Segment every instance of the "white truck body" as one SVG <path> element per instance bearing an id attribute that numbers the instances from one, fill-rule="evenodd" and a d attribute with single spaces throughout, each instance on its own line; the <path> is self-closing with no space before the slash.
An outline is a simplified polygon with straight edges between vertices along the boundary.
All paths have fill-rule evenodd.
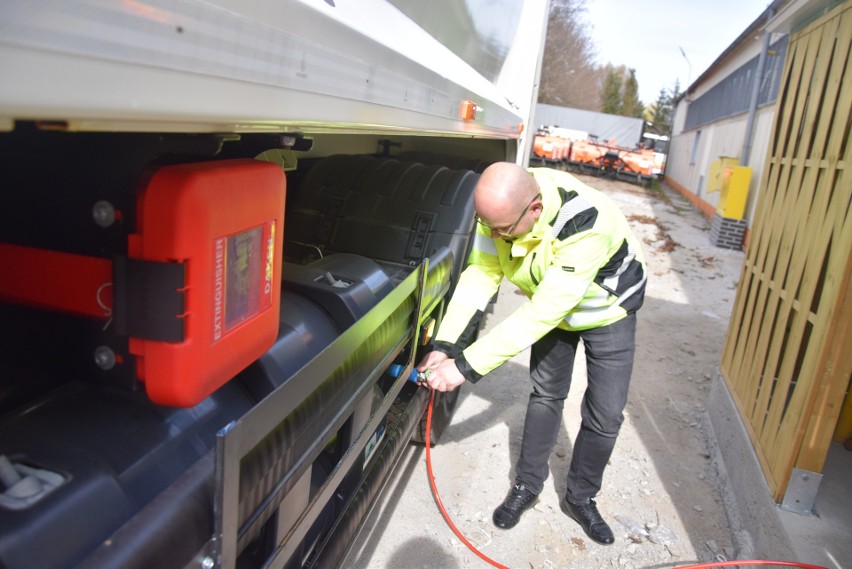
<path id="1" fill-rule="evenodd" d="M 497 77 L 490 81 L 388 1 L 336 2 L 293 0 L 287 2 L 170 0 L 152 2 L 77 0 L 32 3 L 19 0 L 4 0 L 0 36 L 0 116 L 6 129 L 17 119 L 65 121 L 69 130 L 201 132 L 260 132 L 317 129 L 339 132 L 405 132 L 517 138 L 519 126 L 526 126 L 535 97 L 547 2 L 503 3 L 517 12 L 516 33 Z M 482 109 L 476 121 L 459 121 L 459 104 L 470 99 Z M 492 18 L 511 16 L 501 4 L 469 2 Z M 432 3 L 434 10 L 451 3 Z"/>

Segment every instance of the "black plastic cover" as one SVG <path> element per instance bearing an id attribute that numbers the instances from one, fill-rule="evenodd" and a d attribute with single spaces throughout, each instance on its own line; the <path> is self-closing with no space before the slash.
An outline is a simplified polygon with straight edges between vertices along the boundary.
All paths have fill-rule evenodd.
<path id="1" fill-rule="evenodd" d="M 378 264 L 367 258 L 351 254 L 332 254 L 308 265 L 285 263 L 282 270 L 282 295 L 288 292 L 304 295 L 326 310 L 342 331 L 347 329 L 371 309 L 394 288 L 393 283 Z"/>
<path id="2" fill-rule="evenodd" d="M 339 328 L 327 313 L 311 300 L 299 295 L 283 291 L 281 301 L 278 339 L 268 351 L 239 375 L 239 379 L 257 401 L 262 399 L 283 383 L 333 341 L 339 333 Z"/>
<path id="3" fill-rule="evenodd" d="M 288 188 L 288 207 L 285 228 L 285 247 L 293 247 L 296 242 L 313 245 L 327 251 L 353 253 L 379 260 L 405 264 L 417 264 L 444 245 L 452 251 L 455 259 L 454 275 L 458 275 L 466 262 L 474 220 L 472 193 L 480 175 L 470 170 L 454 170 L 437 164 L 431 165 L 370 156 L 337 155 L 321 160 L 313 166 L 301 184 Z"/>
<path id="4" fill-rule="evenodd" d="M 10 414 L 0 425 L 0 452 L 17 462 L 56 472 L 65 476 L 67 482 L 24 511 L 11 511 L 0 507 L 0 567 L 11 569 L 39 567 L 63 568 L 75 566 L 114 531 L 173 482 L 214 447 L 216 431 L 248 411 L 252 404 L 238 383 L 230 383 L 193 408 L 179 409 L 152 405 L 143 391 L 134 392 L 75 382 L 71 382 L 17 413 Z"/>

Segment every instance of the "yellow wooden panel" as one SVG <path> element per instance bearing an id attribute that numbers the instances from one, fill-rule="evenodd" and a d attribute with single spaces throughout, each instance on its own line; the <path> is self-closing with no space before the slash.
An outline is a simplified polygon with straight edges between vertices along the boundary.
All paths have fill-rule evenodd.
<path id="1" fill-rule="evenodd" d="M 801 445 L 803 431 L 807 424 L 810 408 L 815 398 L 816 379 L 814 373 L 815 360 L 822 351 L 820 341 L 822 331 L 811 326 L 807 312 L 812 304 L 823 263 L 824 252 L 830 241 L 832 228 L 826 224 L 828 201 L 834 182 L 833 178 L 824 176 L 818 162 L 805 160 L 812 155 L 812 142 L 818 129 L 819 108 L 815 105 L 800 107 L 804 116 L 800 142 L 794 145 L 795 155 L 804 172 L 796 207 L 798 211 L 808 211 L 813 214 L 805 217 L 806 225 L 800 239 L 794 241 L 791 253 L 793 262 L 789 266 L 786 286 L 790 294 L 789 303 L 795 293 L 803 308 L 794 312 L 779 372 L 781 392 L 771 403 L 767 420 L 767 429 L 772 436 L 761 441 L 777 474 L 791 468 Z M 839 20 L 833 20 L 808 34 L 808 54 L 813 66 L 807 84 L 809 97 L 822 99 L 831 61 L 826 55 L 832 51 Z"/>
<path id="2" fill-rule="evenodd" d="M 802 366 L 802 374 L 808 382 L 808 389 L 791 400 L 788 411 L 791 415 L 786 425 L 779 429 L 779 438 L 793 435 L 803 430 L 797 421 L 806 422 L 814 420 L 815 415 L 825 416 L 813 409 L 821 379 L 819 371 L 826 353 L 825 343 L 830 340 L 827 332 L 832 326 L 838 289 L 831 286 L 836 280 L 836 274 L 844 274 L 849 256 L 849 244 L 843 226 L 849 198 L 848 189 L 836 176 L 836 160 L 811 160 L 811 170 L 818 172 L 813 186 L 817 188 L 817 193 L 809 210 L 811 242 L 805 252 L 808 260 L 803 270 L 801 301 L 806 308 L 810 308 L 817 292 L 814 288 L 819 284 L 820 277 L 824 279 L 818 311 L 810 340 L 814 348 Z M 811 88 L 814 95 L 839 113 L 839 117 L 827 117 L 828 113 L 817 114 L 811 148 L 804 144 L 799 147 L 810 155 L 823 154 L 836 157 L 840 151 L 840 145 L 834 148 L 822 146 L 836 119 L 848 118 L 851 99 L 846 99 L 845 109 L 838 88 L 842 81 L 843 67 L 837 66 L 838 54 L 845 60 L 849 42 L 837 42 L 838 35 L 843 27 L 839 17 L 823 26 L 820 51 L 822 55 L 815 70 Z"/>
<path id="3" fill-rule="evenodd" d="M 794 465 L 809 470 L 821 470 L 852 370 L 852 352 L 847 347 L 852 340 L 849 283 L 852 260 L 852 218 L 847 219 L 852 195 L 852 143 L 846 140 L 852 116 L 852 69 L 847 68 L 852 42 L 852 0 L 848 1 L 791 38 L 776 107 L 775 119 L 755 213 L 750 245 L 742 272 L 720 367 L 743 419 L 774 497 L 780 502 Z M 719 209 L 725 217 L 738 213 L 737 193 L 721 196 Z M 714 168 L 712 172 L 729 185 L 736 177 L 733 170 L 727 179 Z"/>
<path id="4" fill-rule="evenodd" d="M 847 439 L 852 437 L 852 394 L 848 386 L 847 391 L 841 413 L 837 423 L 833 438 L 837 442 L 843 442 Z"/>

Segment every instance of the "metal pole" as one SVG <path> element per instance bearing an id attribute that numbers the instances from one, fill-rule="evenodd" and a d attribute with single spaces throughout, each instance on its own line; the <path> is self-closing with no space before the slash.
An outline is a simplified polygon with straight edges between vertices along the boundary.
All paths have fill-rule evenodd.
<path id="1" fill-rule="evenodd" d="M 688 75 L 686 85 L 686 91 L 688 92 L 690 86 L 691 80 L 691 76 L 692 68 L 691 63 L 687 56 L 683 47 L 679 46 L 680 51 L 683 57 L 686 61 L 688 66 Z"/>
<path id="2" fill-rule="evenodd" d="M 764 73 L 767 52 L 769 47 L 770 35 L 770 31 L 764 31 L 762 48 L 758 59 L 757 66 L 753 80 L 752 92 L 748 110 L 748 114 L 743 146 L 740 156 L 739 164 L 744 166 L 748 164 L 752 147 L 754 124 L 760 89 L 760 87 Z M 774 11 L 771 7 L 767 10 L 766 21 L 768 22 L 774 15 Z"/>

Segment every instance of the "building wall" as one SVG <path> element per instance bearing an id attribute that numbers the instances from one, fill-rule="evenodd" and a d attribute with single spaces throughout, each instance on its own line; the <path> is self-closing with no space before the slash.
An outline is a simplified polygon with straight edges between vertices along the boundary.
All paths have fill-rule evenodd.
<path id="1" fill-rule="evenodd" d="M 739 157 L 742 151 L 747 123 L 747 114 L 741 114 L 733 117 L 674 135 L 671 142 L 666 177 L 670 183 L 682 192 L 687 190 L 692 196 L 687 196 L 709 217 L 713 216 L 719 201 L 719 192 L 707 192 L 707 178 L 710 164 L 722 157 Z M 775 113 L 775 105 L 767 105 L 757 110 L 753 130 L 752 148 L 747 166 L 753 168 L 747 201 L 745 216 L 751 226 L 764 166 Z"/>
<path id="2" fill-rule="evenodd" d="M 665 179 L 688 198 L 709 218 L 714 217 L 719 201 L 719 192 L 707 192 L 707 180 L 711 163 L 723 157 L 741 158 L 743 151 L 748 119 L 748 110 L 725 113 L 723 107 L 731 102 L 714 89 L 730 78 L 729 83 L 736 77 L 738 82 L 729 93 L 736 96 L 739 102 L 750 99 L 755 73 L 744 73 L 750 67 L 756 69 L 756 61 L 763 47 L 763 32 L 758 31 L 746 37 L 691 86 L 689 91 L 676 107 L 673 123 L 673 132 Z M 751 167 L 752 171 L 744 217 L 751 227 L 756 205 L 775 113 L 775 93 L 786 53 L 786 40 L 783 35 L 772 35 L 760 93 L 761 103 L 755 112 L 749 160 L 743 165 Z M 703 97 L 705 105 L 710 99 L 720 117 L 704 124 L 688 125 L 696 122 L 693 116 L 688 120 L 690 107 Z"/>

